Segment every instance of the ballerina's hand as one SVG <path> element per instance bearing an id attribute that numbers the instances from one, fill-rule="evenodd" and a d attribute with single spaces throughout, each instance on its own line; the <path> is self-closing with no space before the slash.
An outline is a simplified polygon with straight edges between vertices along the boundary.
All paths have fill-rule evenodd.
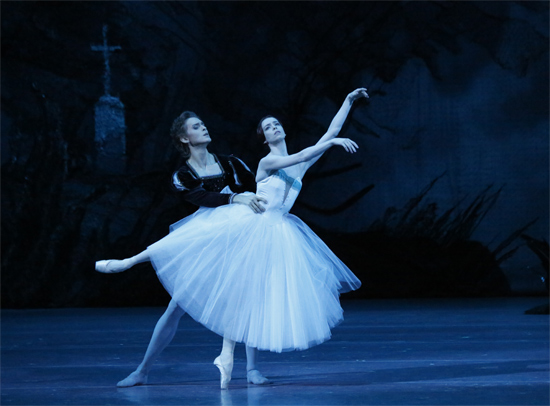
<path id="1" fill-rule="evenodd" d="M 258 196 L 254 194 L 237 194 L 233 199 L 233 203 L 243 204 L 248 206 L 256 213 L 261 213 L 265 211 L 265 208 L 260 203 L 267 203 L 267 200 Z"/>
<path id="2" fill-rule="evenodd" d="M 352 153 L 356 152 L 359 147 L 358 146 L 353 140 L 346 138 L 335 138 L 334 140 L 333 138 L 334 145 L 339 145 L 343 147 L 347 152 Z"/>
<path id="3" fill-rule="evenodd" d="M 349 93 L 347 97 L 349 98 L 350 102 L 352 102 L 362 97 L 369 98 L 369 96 L 366 88 L 359 88 L 353 91 L 354 92 Z"/>

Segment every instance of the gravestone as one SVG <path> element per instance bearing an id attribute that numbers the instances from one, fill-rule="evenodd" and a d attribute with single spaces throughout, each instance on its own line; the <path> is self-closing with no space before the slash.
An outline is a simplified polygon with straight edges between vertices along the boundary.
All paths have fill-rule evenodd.
<path id="1" fill-rule="evenodd" d="M 104 81 L 104 94 L 95 105 L 94 117 L 95 123 L 95 142 L 96 146 L 95 163 L 95 169 L 98 173 L 107 174 L 124 173 L 126 165 L 126 150 L 124 105 L 118 98 L 111 95 L 111 74 L 109 62 L 110 52 L 121 49 L 120 46 L 109 46 L 107 40 L 107 26 L 103 25 L 103 45 L 91 45 L 91 50 L 102 52 L 103 54 L 105 66 Z"/>

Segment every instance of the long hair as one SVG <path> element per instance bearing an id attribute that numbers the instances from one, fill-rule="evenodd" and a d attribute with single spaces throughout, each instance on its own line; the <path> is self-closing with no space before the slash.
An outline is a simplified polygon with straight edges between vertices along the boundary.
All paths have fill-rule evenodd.
<path id="1" fill-rule="evenodd" d="M 182 154 L 183 158 L 188 159 L 190 156 L 190 149 L 188 144 L 181 141 L 181 136 L 186 135 L 185 124 L 188 119 L 194 117 L 200 119 L 194 112 L 189 111 L 185 111 L 181 114 L 175 119 L 171 127 L 170 131 L 170 135 L 173 143 L 176 149 Z"/>

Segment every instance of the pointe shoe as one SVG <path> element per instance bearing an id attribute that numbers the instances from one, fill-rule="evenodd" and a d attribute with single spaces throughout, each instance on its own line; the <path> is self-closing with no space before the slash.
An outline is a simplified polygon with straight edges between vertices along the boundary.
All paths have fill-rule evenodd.
<path id="1" fill-rule="evenodd" d="M 126 261 L 124 260 L 99 260 L 101 261 L 96 261 L 95 266 L 95 270 L 102 273 L 117 273 L 122 272 L 129 268 L 123 265 L 122 266 L 115 263 Z"/>
<path id="2" fill-rule="evenodd" d="M 260 385 L 264 385 L 272 383 L 265 377 L 256 369 L 247 372 L 247 382 L 253 384 Z"/>
<path id="3" fill-rule="evenodd" d="M 221 389 L 228 389 L 228 385 L 231 380 L 231 375 L 233 367 L 233 360 L 230 364 L 226 364 L 224 365 L 221 361 L 221 356 L 218 356 L 214 361 L 214 365 L 217 366 L 219 370 L 221 375 L 220 380 L 220 385 Z"/>

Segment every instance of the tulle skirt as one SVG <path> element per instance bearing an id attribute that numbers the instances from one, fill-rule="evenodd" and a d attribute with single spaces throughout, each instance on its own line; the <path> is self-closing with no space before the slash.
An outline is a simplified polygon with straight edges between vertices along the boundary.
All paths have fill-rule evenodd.
<path id="1" fill-rule="evenodd" d="M 203 208 L 172 226 L 170 234 L 146 249 L 160 280 L 173 299 L 194 319 L 220 335 L 259 349 L 277 352 L 305 349 L 330 339 L 331 329 L 343 320 L 343 311 L 339 302 L 339 293 L 359 288 L 360 282 L 307 225 L 294 215 L 273 213 L 255 214 L 247 206 L 235 204 L 212 208 Z"/>

